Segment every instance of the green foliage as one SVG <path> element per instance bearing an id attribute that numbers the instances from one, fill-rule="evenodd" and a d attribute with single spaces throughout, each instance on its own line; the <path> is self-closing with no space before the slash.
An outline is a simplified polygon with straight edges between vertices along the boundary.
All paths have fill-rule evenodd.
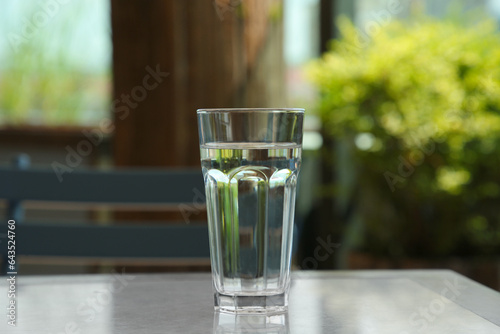
<path id="1" fill-rule="evenodd" d="M 3 71 L 0 83 L 0 110 L 2 110 L 3 122 L 10 124 L 20 124 L 32 121 L 48 124 L 61 124 L 74 123 L 77 119 L 78 113 L 82 111 L 83 94 L 82 89 L 84 85 L 83 75 L 77 73 L 73 73 L 64 59 L 54 60 L 47 57 L 43 50 L 34 47 L 33 43 L 25 45 L 20 49 L 18 54 L 13 54 L 7 68 Z"/>
<path id="2" fill-rule="evenodd" d="M 424 18 L 412 23 L 392 21 L 369 39 L 364 39 L 348 20 L 339 20 L 342 38 L 332 43 L 331 50 L 308 67 L 308 75 L 321 93 L 319 113 L 328 132 L 338 138 L 342 137 L 352 142 L 359 171 L 360 187 L 365 190 L 370 186 L 375 193 L 365 200 L 372 202 L 366 220 L 366 234 L 380 239 L 375 250 L 396 254 L 429 253 L 443 255 L 477 252 L 492 253 L 500 250 L 500 213 L 495 208 L 500 198 L 500 37 L 493 22 L 485 21 L 469 26 L 450 21 L 440 21 Z"/>
<path id="3" fill-rule="evenodd" d="M 109 73 L 87 73 L 78 66 L 71 55 L 70 45 L 75 44 L 74 28 L 72 19 L 78 18 L 78 6 L 69 7 L 72 11 L 68 14 L 63 6 L 46 25 L 33 25 L 32 15 L 41 11 L 40 7 L 33 7 L 25 6 L 24 10 L 25 14 L 21 19 L 17 18 L 16 23 L 9 27 L 5 22 L 1 23 L 5 29 L 9 41 L 8 49 L 4 50 L 0 68 L 0 124 L 15 125 L 29 124 L 54 126 L 80 124 L 101 119 L 106 114 L 109 103 Z M 27 22 L 31 24 L 32 35 L 26 36 L 22 34 L 23 26 Z M 55 24 L 56 29 L 51 29 L 55 19 L 64 19 L 62 24 Z"/>

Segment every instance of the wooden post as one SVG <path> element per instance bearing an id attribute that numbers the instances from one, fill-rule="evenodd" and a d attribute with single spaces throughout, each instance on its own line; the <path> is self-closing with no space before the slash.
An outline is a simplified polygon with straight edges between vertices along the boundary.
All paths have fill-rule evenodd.
<path id="1" fill-rule="evenodd" d="M 199 155 L 196 113 L 196 108 L 235 107 L 275 107 L 284 106 L 284 70 L 282 50 L 282 0 L 190 0 L 111 0 L 112 10 L 114 93 L 114 124 L 115 128 L 113 146 L 115 166 L 199 166 Z"/>

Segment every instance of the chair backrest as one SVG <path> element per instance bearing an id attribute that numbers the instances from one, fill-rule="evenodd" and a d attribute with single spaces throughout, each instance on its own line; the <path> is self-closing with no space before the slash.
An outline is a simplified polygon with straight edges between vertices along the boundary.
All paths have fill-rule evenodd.
<path id="1" fill-rule="evenodd" d="M 176 261 L 208 262 L 209 256 L 208 231 L 206 223 L 197 224 L 186 222 L 164 224 L 143 222 L 139 224 L 107 223 L 103 225 L 89 223 L 31 222 L 24 219 L 23 206 L 28 201 L 42 202 L 81 203 L 117 206 L 165 207 L 185 203 L 185 207 L 193 207 L 193 201 L 200 193 L 204 193 L 203 181 L 200 169 L 180 170 L 115 170 L 111 171 L 77 170 L 65 174 L 61 182 L 52 169 L 35 169 L 10 166 L 0 168 L 0 198 L 7 202 L 7 219 L 15 220 L 16 255 L 60 257 L 75 257 L 95 259 L 134 259 L 140 261 L 144 259 L 152 260 L 166 258 Z M 7 272 L 7 247 L 0 243 L 1 251 L 3 253 L 2 272 Z M 6 242 L 6 230 L 0 232 Z M 196 203 L 197 208 L 201 203 Z"/>

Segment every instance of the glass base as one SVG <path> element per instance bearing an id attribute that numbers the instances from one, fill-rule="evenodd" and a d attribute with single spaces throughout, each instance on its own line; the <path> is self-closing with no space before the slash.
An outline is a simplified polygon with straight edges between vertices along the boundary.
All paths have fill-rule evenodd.
<path id="1" fill-rule="evenodd" d="M 215 309 L 220 312 L 244 314 L 274 314 L 287 312 L 288 306 L 288 297 L 286 293 L 271 295 L 227 295 L 216 292 L 214 295 L 214 299 Z"/>

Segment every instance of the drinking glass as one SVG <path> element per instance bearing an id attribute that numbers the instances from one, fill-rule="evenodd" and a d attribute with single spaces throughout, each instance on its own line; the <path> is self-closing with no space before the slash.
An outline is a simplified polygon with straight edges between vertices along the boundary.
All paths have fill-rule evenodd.
<path id="1" fill-rule="evenodd" d="M 205 185 L 215 309 L 224 312 L 251 313 L 268 313 L 285 312 L 288 304 L 288 298 L 296 186 L 301 160 L 303 116 L 304 109 L 199 109 L 197 113 L 200 139 L 201 162 Z"/>

